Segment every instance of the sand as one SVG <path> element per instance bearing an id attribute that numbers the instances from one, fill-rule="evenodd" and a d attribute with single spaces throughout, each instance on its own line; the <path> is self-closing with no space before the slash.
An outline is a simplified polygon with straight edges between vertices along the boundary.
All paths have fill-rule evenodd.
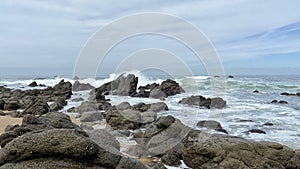
<path id="1" fill-rule="evenodd" d="M 5 129 L 7 125 L 12 125 L 21 124 L 22 122 L 22 118 L 12 118 L 12 117 L 8 115 L 6 116 L 0 116 L 0 134 L 4 133 Z"/>

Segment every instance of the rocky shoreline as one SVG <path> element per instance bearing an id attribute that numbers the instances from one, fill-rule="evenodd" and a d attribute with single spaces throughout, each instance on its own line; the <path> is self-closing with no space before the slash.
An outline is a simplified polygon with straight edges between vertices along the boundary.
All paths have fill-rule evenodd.
<path id="1" fill-rule="evenodd" d="M 188 168 L 216 168 L 265 168 L 300 169 L 300 152 L 280 144 L 271 142 L 256 142 L 233 136 L 228 135 L 226 131 L 218 121 L 200 120 L 197 125 L 202 130 L 196 130 L 184 125 L 180 120 L 170 115 L 158 117 L 157 112 L 168 111 L 169 107 L 163 100 L 168 97 L 185 92 L 176 81 L 166 80 L 159 84 L 155 83 L 138 87 L 138 77 L 132 74 L 120 76 L 116 79 L 96 88 L 88 84 L 83 84 L 77 81 L 73 84 L 63 81 L 52 87 L 47 87 L 43 89 L 21 90 L 14 90 L 4 87 L 0 87 L 0 110 L 10 111 L 12 117 L 22 117 L 22 123 L 18 125 L 8 125 L 4 133 L 0 135 L 0 169 L 19 168 L 111 168 L 147 168 L 162 169 L 168 166 L 180 167 L 183 161 Z M 226 102 L 222 97 L 208 98 L 198 95 L 184 98 L 177 104 L 209 109 L 221 109 L 226 107 Z M 67 99 L 71 99 L 72 91 L 91 90 L 89 100 L 82 102 L 80 106 L 69 109 L 68 112 L 75 112 L 80 114 L 80 125 L 73 123 L 68 115 L 57 111 L 61 110 L 67 103 Z M 116 95 L 157 99 L 156 103 L 148 104 L 142 103 L 131 105 L 125 101 L 118 105 L 111 105 L 110 100 L 106 99 L 106 95 Z M 210 134 L 201 128 L 214 129 L 219 134 Z M 126 145 L 121 143 L 122 139 L 130 140 L 134 144 Z M 44 86 L 33 82 L 29 86 Z M 247 132 L 262 132 L 253 129 Z"/>

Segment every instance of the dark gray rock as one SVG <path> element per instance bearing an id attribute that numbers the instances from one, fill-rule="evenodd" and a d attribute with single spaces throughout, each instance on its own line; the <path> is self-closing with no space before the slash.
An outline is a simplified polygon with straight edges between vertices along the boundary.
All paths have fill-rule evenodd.
<path id="1" fill-rule="evenodd" d="M 73 88 L 72 87 L 73 91 L 81 91 L 94 89 L 95 88 L 91 85 L 87 83 L 88 84 L 82 83 L 78 82 L 80 81 L 75 81 L 73 85 L 72 84 Z"/>
<path id="2" fill-rule="evenodd" d="M 250 133 L 266 134 L 266 132 L 262 130 L 258 129 L 252 129 L 245 132 L 249 134 Z"/>
<path id="3" fill-rule="evenodd" d="M 75 111 L 79 113 L 89 112 L 98 111 L 99 109 L 99 108 L 95 102 L 84 102 L 82 103 L 81 104 L 81 105 L 75 108 Z"/>
<path id="4" fill-rule="evenodd" d="M 272 169 L 275 168 L 279 169 L 290 168 L 296 168 L 300 166 L 300 161 L 294 160 L 298 158 L 296 153 L 291 149 L 285 146 L 281 145 L 277 143 L 267 142 L 259 142 L 249 141 L 238 137 L 219 135 L 211 135 L 200 131 L 192 130 L 182 141 L 184 146 L 183 155 L 184 163 L 189 167 L 197 169 L 204 168 L 210 168 L 214 169 L 225 168 L 241 168 L 245 169 L 258 168 Z"/>
<path id="5" fill-rule="evenodd" d="M 198 95 L 199 96 L 192 96 L 185 98 L 184 98 L 178 103 L 185 104 L 186 104 L 190 106 L 195 106 L 204 107 L 209 108 L 207 109 L 214 108 L 221 109 L 226 107 L 226 101 L 221 98 L 217 97 L 213 98 L 206 98 L 202 96 Z"/>
<path id="6" fill-rule="evenodd" d="M 174 155 L 166 154 L 168 155 L 164 155 L 161 159 L 161 161 L 165 164 L 169 166 L 175 166 L 177 167 L 181 165 L 181 162 L 179 158 Z"/>
<path id="7" fill-rule="evenodd" d="M 7 111 L 15 110 L 19 110 L 17 109 L 21 108 L 21 104 L 17 101 L 6 101 L 4 105 L 4 110 L 9 110 Z"/>
<path id="8" fill-rule="evenodd" d="M 32 87 L 37 87 L 39 85 L 35 82 L 37 81 L 34 81 L 27 86 Z"/>
<path id="9" fill-rule="evenodd" d="M 29 114 L 38 115 L 42 115 L 48 113 L 50 110 L 50 108 L 46 101 L 41 100 L 37 100 L 34 102 L 32 102 L 32 104 L 27 105 L 22 113 L 22 115 Z"/>
<path id="10" fill-rule="evenodd" d="M 50 105 L 50 111 L 57 111 L 63 109 L 63 107 L 67 105 L 67 101 L 63 98 L 57 98 L 55 102 L 54 103 Z"/>
<path id="11" fill-rule="evenodd" d="M 1 111 L 0 112 L 0 116 L 6 116 L 6 113 L 5 113 Z"/>
<path id="12" fill-rule="evenodd" d="M 1 99 L 0 100 L 0 110 L 4 110 L 5 101 Z"/>
<path id="13" fill-rule="evenodd" d="M 84 99 L 80 97 L 79 98 L 75 98 L 70 101 L 74 102 L 79 102 L 84 101 Z"/>
<path id="14" fill-rule="evenodd" d="M 223 128 L 219 122 L 212 120 L 202 120 L 204 121 L 200 121 L 197 123 L 197 127 L 204 128 L 206 128 L 214 130 L 228 134 L 228 132 L 224 129 Z"/>
<path id="15" fill-rule="evenodd" d="M 267 122 L 262 125 L 266 126 L 274 126 L 274 124 L 270 122 Z"/>
<path id="16" fill-rule="evenodd" d="M 168 80 L 163 81 L 161 85 L 152 89 L 150 93 L 150 97 L 155 98 L 161 99 L 164 98 L 171 96 L 173 96 L 177 94 L 180 94 L 185 92 L 183 88 L 175 81 L 170 79 L 166 79 Z"/>

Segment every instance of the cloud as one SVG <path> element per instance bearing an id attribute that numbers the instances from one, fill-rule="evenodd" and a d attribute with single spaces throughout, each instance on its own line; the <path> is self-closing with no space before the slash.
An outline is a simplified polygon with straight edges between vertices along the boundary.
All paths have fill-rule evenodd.
<path id="1" fill-rule="evenodd" d="M 28 0 L 24 1 L 16 0 L 2 0 L 0 3 L 0 58 L 1 60 L 0 67 L 9 65 L 42 66 L 56 67 L 58 65 L 72 67 L 81 48 L 85 42 L 93 33 L 106 24 L 121 17 L 139 12 L 161 12 L 174 15 L 187 20 L 203 31 L 216 47 L 222 60 L 230 62 L 251 58 L 268 56 L 271 54 L 284 54 L 300 52 L 300 30 L 300 1 L 296 0 L 279 0 L 275 1 L 271 0 L 205 0 L 197 1 L 193 0 L 181 1 L 177 0 L 173 1 L 164 1 L 158 0 L 148 1 L 130 0 L 126 1 L 108 0 L 88 0 L 84 1 L 80 0 L 56 0 L 50 1 Z M 155 42 L 155 47 L 159 46 L 159 42 Z M 43 58 L 42 62 L 39 58 Z"/>

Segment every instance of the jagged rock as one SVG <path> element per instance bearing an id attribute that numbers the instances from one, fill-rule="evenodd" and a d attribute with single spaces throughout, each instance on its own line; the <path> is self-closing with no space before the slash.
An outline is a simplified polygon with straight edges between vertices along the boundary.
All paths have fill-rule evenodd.
<path id="1" fill-rule="evenodd" d="M 203 120 L 205 121 L 200 121 L 197 123 L 197 127 L 212 129 L 214 130 L 228 134 L 228 132 L 224 129 L 223 128 L 219 122 L 211 120 Z"/>
<path id="2" fill-rule="evenodd" d="M 177 166 L 181 165 L 181 162 L 179 158 L 174 155 L 166 154 L 168 155 L 164 155 L 161 159 L 161 161 L 165 164 L 169 166 L 175 166 L 179 167 Z"/>
<path id="3" fill-rule="evenodd" d="M 32 87 L 37 87 L 39 85 L 35 82 L 37 81 L 34 81 L 27 86 Z"/>
<path id="4" fill-rule="evenodd" d="M 81 105 L 75 108 L 75 111 L 79 113 L 89 112 L 98 111 L 99 109 L 99 108 L 96 103 L 92 102 L 82 102 Z"/>
<path id="5" fill-rule="evenodd" d="M 190 106 L 195 106 L 204 107 L 209 108 L 207 109 L 214 108 L 221 109 L 226 107 L 226 101 L 221 98 L 217 97 L 213 98 L 206 98 L 202 96 L 198 95 L 199 96 L 192 96 L 185 98 L 184 98 L 178 103 L 185 104 L 186 104 Z"/>
<path id="6" fill-rule="evenodd" d="M 159 99 L 168 97 L 169 96 L 173 96 L 177 94 L 180 94 L 185 92 L 181 86 L 175 81 L 170 79 L 166 79 L 168 80 L 163 81 L 161 85 L 151 90 L 150 95 L 150 97 L 155 98 L 159 98 Z"/>
<path id="7" fill-rule="evenodd" d="M 57 98 L 57 99 L 54 103 L 50 105 L 50 111 L 57 111 L 63 109 L 63 107 L 67 105 L 67 101 L 63 98 Z"/>
<path id="8" fill-rule="evenodd" d="M 153 155 L 159 155 L 170 154 L 171 150 L 177 146 L 186 135 L 190 129 L 190 128 L 184 125 L 177 119 L 171 116 L 163 116 L 159 118 L 143 132 L 134 135 L 134 140 L 135 138 L 136 142 L 143 146 L 149 152 Z"/>
<path id="9" fill-rule="evenodd" d="M 81 91 L 94 89 L 95 88 L 91 85 L 87 83 L 88 84 L 82 83 L 78 82 L 80 81 L 75 81 L 73 85 L 73 91 Z"/>
<path id="10" fill-rule="evenodd" d="M 37 100 L 34 102 L 32 102 L 32 104 L 27 105 L 22 113 L 22 116 L 26 114 L 41 115 L 48 113 L 50 111 L 50 107 L 48 106 L 47 102 L 41 100 Z"/>
<path id="11" fill-rule="evenodd" d="M 296 168 L 300 166 L 300 161 L 296 161 L 297 157 L 297 153 L 291 149 L 285 146 L 281 145 L 277 143 L 267 142 L 255 142 L 246 140 L 238 137 L 219 135 L 211 135 L 200 131 L 192 130 L 183 140 L 184 149 L 183 150 L 183 155 L 184 163 L 189 167 L 197 169 L 204 168 L 210 168 L 214 169 L 225 168 L 244 168 L 242 169 L 261 168 L 269 169 L 276 168 L 280 169 L 289 168 Z"/>
<path id="12" fill-rule="evenodd" d="M 104 84 L 98 88 L 95 89 L 95 93 L 99 95 L 102 95 L 107 92 L 110 92 L 115 95 L 128 96 L 134 95 L 136 92 L 138 80 L 138 77 L 134 77 L 136 76 L 132 74 L 128 74 L 126 77 L 125 74 L 122 74 L 116 79 L 110 82 Z"/>

